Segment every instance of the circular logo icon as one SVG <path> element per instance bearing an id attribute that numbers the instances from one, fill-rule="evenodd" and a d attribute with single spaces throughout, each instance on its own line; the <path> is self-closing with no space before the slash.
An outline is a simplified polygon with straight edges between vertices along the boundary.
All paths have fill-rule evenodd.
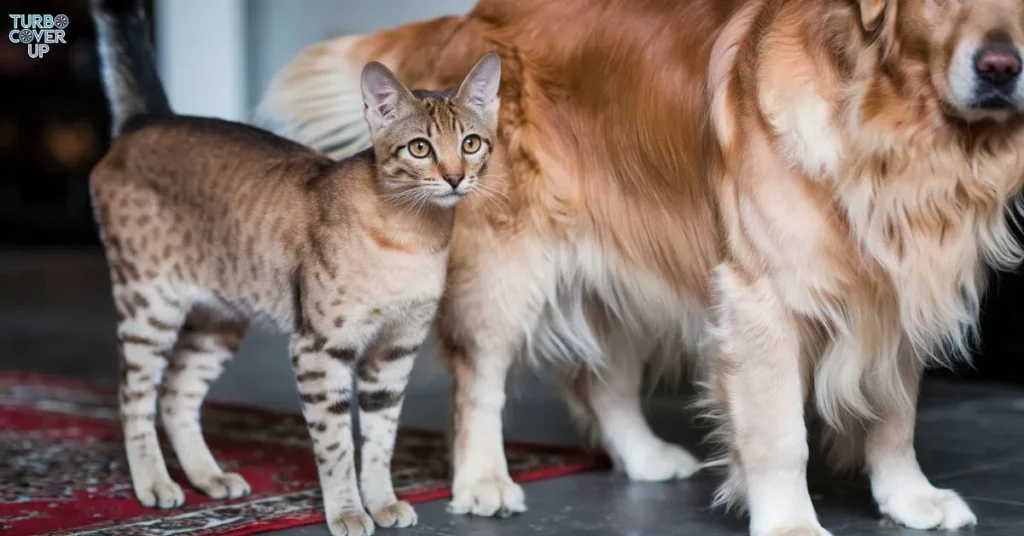
<path id="1" fill-rule="evenodd" d="M 31 44 L 33 40 L 33 36 L 31 30 L 25 29 L 19 33 L 19 38 L 22 43 L 27 44 Z"/>
<path id="2" fill-rule="evenodd" d="M 67 16 L 63 14 L 59 14 L 54 17 L 54 26 L 58 29 L 62 29 L 66 28 L 69 24 L 69 20 Z"/>

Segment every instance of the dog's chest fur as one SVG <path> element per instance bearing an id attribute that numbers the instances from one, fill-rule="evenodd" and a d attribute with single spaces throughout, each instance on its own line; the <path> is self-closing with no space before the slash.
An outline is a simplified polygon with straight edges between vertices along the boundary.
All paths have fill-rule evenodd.
<path id="1" fill-rule="evenodd" d="M 1020 135 L 979 139 L 968 145 L 953 132 L 921 127 L 912 122 L 895 132 L 831 103 L 835 101 L 812 90 L 786 103 L 762 97 L 762 110 L 775 120 L 774 140 L 763 140 L 763 156 L 775 161 L 763 175 L 771 180 L 752 181 L 748 207 L 741 198 L 738 211 L 747 235 L 762 256 L 785 265 L 774 273 L 794 309 L 831 322 L 852 316 L 881 316 L 897 322 L 916 353 L 935 357 L 943 349 L 963 355 L 975 328 L 987 267 L 1008 268 L 1017 263 L 1022 253 L 1008 226 L 1006 212 L 1024 177 Z M 772 227 L 786 239 L 771 243 L 762 236 Z M 844 105 L 856 109 L 857 99 Z"/>

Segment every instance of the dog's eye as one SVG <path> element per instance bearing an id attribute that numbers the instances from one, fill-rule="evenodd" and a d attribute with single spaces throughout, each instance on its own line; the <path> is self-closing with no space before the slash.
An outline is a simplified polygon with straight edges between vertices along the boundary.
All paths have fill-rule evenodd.
<path id="1" fill-rule="evenodd" d="M 416 158 L 425 158 L 431 154 L 431 145 L 424 139 L 416 139 L 409 143 L 408 146 L 409 153 Z"/>
<path id="2" fill-rule="evenodd" d="M 473 154 L 477 152 L 480 148 L 482 144 L 479 136 L 475 135 L 470 135 L 463 139 L 462 146 L 462 150 L 464 154 Z"/>

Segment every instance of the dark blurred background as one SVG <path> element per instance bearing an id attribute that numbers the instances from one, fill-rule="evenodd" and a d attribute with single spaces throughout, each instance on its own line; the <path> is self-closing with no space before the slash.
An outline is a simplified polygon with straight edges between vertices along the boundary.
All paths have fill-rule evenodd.
<path id="1" fill-rule="evenodd" d="M 42 58 L 30 58 L 26 45 L 11 43 L 7 38 L 14 22 L 4 16 L 4 37 L 0 50 L 0 165 L 4 175 L 0 185 L 0 243 L 4 248 L 75 247 L 97 247 L 96 234 L 91 212 L 87 179 L 90 168 L 103 154 L 107 146 L 108 117 L 99 82 L 94 30 L 89 22 L 87 1 L 73 0 L 42 2 L 27 0 L 9 0 L 4 3 L 7 13 L 65 13 L 69 19 L 65 45 L 54 44 Z"/>

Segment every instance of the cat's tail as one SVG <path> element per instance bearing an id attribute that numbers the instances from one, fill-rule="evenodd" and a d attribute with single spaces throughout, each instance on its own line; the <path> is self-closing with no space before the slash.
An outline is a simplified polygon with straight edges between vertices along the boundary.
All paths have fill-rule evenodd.
<path id="1" fill-rule="evenodd" d="M 257 117 L 264 127 L 324 153 L 335 159 L 343 159 L 371 146 L 370 132 L 364 118 L 364 107 L 360 87 L 361 72 L 365 64 L 371 61 L 383 62 L 408 87 L 422 87 L 427 84 L 440 54 L 454 34 L 460 31 L 464 16 L 449 16 L 423 22 L 409 24 L 371 34 L 345 36 L 317 43 L 304 50 L 273 79 L 257 110 Z"/>
<path id="2" fill-rule="evenodd" d="M 101 64 L 103 83 L 111 108 L 113 137 L 118 137 L 127 121 L 134 117 L 145 114 L 164 115 L 172 112 L 157 72 L 156 62 L 150 42 L 147 19 L 140 0 L 92 0 L 90 9 L 98 32 L 98 48 Z"/>

